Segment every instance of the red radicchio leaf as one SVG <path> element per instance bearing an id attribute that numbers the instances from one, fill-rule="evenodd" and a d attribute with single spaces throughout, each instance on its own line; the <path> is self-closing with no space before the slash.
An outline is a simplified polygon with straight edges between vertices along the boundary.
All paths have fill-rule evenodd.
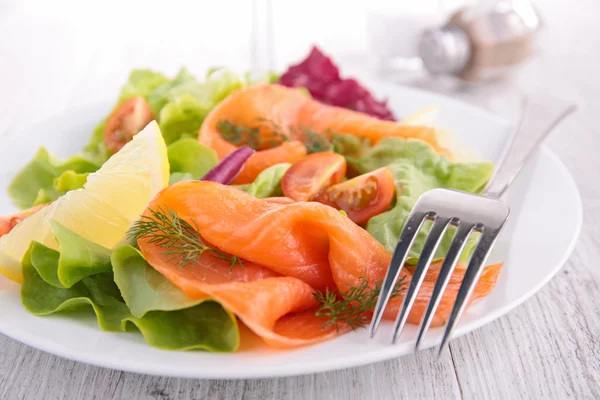
<path id="1" fill-rule="evenodd" d="M 355 79 L 344 79 L 340 77 L 339 69 L 333 62 L 331 58 L 327 56 L 314 46 L 306 59 L 298 64 L 291 66 L 280 78 L 278 83 L 288 87 L 305 87 L 315 99 L 327 104 L 359 111 L 384 120 L 396 120 L 393 114 L 387 105 L 387 101 L 376 100 L 372 94 Z"/>

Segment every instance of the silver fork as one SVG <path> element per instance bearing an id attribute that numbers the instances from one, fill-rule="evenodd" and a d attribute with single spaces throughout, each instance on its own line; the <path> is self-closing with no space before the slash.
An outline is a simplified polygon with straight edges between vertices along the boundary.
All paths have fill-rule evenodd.
<path id="1" fill-rule="evenodd" d="M 504 150 L 494 176 L 481 195 L 446 189 L 436 189 L 426 192 L 418 199 L 407 220 L 396 247 L 379 295 L 370 326 L 370 338 L 374 337 L 386 306 L 390 299 L 393 288 L 407 259 L 408 253 L 417 234 L 427 219 L 433 222 L 394 325 L 392 343 L 396 342 L 402 332 L 423 280 L 441 240 L 449 226 L 455 226 L 456 230 L 447 254 L 444 260 L 425 314 L 419 327 L 415 350 L 419 349 L 455 267 L 469 236 L 474 232 L 480 232 L 481 236 L 469 262 L 446 327 L 439 349 L 438 356 L 445 348 L 457 323 L 465 309 L 490 253 L 509 216 L 509 208 L 500 198 L 521 170 L 536 152 L 542 142 L 555 127 L 567 116 L 576 110 L 576 105 L 546 95 L 538 96 L 525 99 L 521 121 Z"/>

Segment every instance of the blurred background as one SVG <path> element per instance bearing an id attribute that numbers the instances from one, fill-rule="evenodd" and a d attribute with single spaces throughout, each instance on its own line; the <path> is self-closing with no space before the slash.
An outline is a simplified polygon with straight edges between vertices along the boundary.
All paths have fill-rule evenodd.
<path id="1" fill-rule="evenodd" d="M 103 2 L 22 0 L 0 0 L 0 108 L 6 111 L 0 114 L 0 133 L 11 129 L 16 120 L 21 124 L 44 119 L 68 107 L 113 99 L 132 68 L 149 67 L 173 75 L 182 64 L 201 77 L 210 66 L 227 66 L 242 72 L 252 68 L 271 68 L 279 72 L 304 58 L 315 43 L 338 63 L 344 76 L 375 77 L 397 84 L 407 84 L 450 94 L 492 109 L 496 98 L 502 98 L 501 104 L 507 104 L 506 96 L 516 96 L 522 91 L 551 85 L 559 88 L 559 92 L 575 101 L 587 98 L 581 90 L 598 91 L 600 80 L 587 82 L 597 69 L 589 55 L 598 51 L 600 37 L 594 34 L 595 18 L 600 12 L 598 1 L 582 0 L 575 3 L 564 0 L 546 0 L 533 3 L 541 24 L 536 30 L 531 55 L 494 81 L 463 84 L 449 83 L 444 79 L 433 79 L 418 66 L 397 68 L 396 61 L 417 56 L 418 36 L 424 29 L 442 26 L 458 8 L 479 2 L 455 0 L 390 1 L 306 0 L 301 2 L 257 0 L 249 1 L 189 1 L 177 0 L 165 2 L 107 0 Z M 581 108 L 599 105 L 580 104 Z"/>

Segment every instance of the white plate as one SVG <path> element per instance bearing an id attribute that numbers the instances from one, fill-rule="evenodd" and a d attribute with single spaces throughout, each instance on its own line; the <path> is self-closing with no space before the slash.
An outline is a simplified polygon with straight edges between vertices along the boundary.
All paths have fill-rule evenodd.
<path id="1" fill-rule="evenodd" d="M 173 352 L 158 350 L 147 345 L 138 333 L 106 333 L 98 328 L 93 316 L 83 319 L 60 315 L 37 317 L 31 315 L 21 306 L 18 286 L 0 277 L 0 332 L 26 344 L 63 357 L 100 366 L 140 373 L 198 378 L 253 378 L 295 375 L 356 366 L 400 356 L 411 353 L 416 328 L 407 329 L 397 346 L 389 345 L 391 322 L 386 322 L 375 340 L 368 340 L 365 330 L 356 331 L 331 341 L 310 347 L 284 351 L 264 347 L 232 354 L 213 354 L 205 352 Z M 488 297 L 478 303 L 465 314 L 456 330 L 455 337 L 469 332 L 501 316 L 531 296 L 553 277 L 566 261 L 574 246 L 581 228 L 582 210 L 578 189 L 566 168 L 554 154 L 543 147 L 537 158 L 514 183 L 507 195 L 512 212 L 510 222 L 500 239 L 494 258 L 506 262 L 496 287 Z M 93 126 L 109 111 L 109 103 L 69 112 L 47 122 L 0 139 L 0 187 L 5 188 L 14 174 L 33 155 L 39 144 L 64 157 L 78 151 L 88 139 Z M 456 131 L 466 142 L 472 144 L 491 160 L 497 159 L 510 128 L 506 121 L 478 108 L 447 98 L 416 90 L 388 85 L 372 84 L 377 94 L 389 97 L 392 108 L 400 115 L 406 115 L 423 106 L 437 104 L 441 106 L 440 122 Z M 430 331 L 425 344 L 431 347 L 440 341 L 440 328 Z M 14 209 L 4 193 L 0 198 L 0 213 Z"/>

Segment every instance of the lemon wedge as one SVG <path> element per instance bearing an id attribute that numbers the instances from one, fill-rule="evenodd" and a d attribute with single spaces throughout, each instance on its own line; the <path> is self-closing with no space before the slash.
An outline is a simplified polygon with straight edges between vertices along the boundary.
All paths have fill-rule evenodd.
<path id="1" fill-rule="evenodd" d="M 51 248 L 57 249 L 57 243 L 48 221 L 56 220 L 66 227 L 93 242 L 108 248 L 112 248 L 123 240 L 129 227 L 135 222 L 153 197 L 168 184 L 169 174 L 169 165 L 166 146 L 157 123 L 154 121 L 149 124 L 95 173 L 89 175 L 84 188 L 68 192 L 50 205 L 43 208 L 20 223 L 8 234 L 0 237 L 0 273 L 10 279 L 18 282 L 22 281 L 21 261 L 31 242 L 37 241 Z"/>
<path id="2" fill-rule="evenodd" d="M 433 126 L 436 124 L 439 113 L 439 106 L 432 105 L 423 108 L 417 111 L 405 118 L 401 123 L 405 125 L 418 126 Z"/>

